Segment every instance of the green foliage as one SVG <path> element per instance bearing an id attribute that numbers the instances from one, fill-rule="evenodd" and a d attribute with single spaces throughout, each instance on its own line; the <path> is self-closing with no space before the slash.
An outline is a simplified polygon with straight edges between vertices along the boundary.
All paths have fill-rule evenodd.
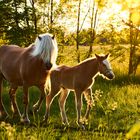
<path id="1" fill-rule="evenodd" d="M 94 29 L 93 31 L 94 32 L 93 35 L 92 39 L 91 37 L 91 33 L 92 31 L 89 27 L 88 29 L 84 29 L 80 31 L 79 36 L 79 45 L 85 46 L 89 46 L 90 45 L 92 41 L 94 41 L 96 33 Z M 68 46 L 72 46 L 75 45 L 76 37 L 76 33 L 75 32 L 73 33 L 69 33 L 69 34 L 65 36 L 64 43 L 64 44 Z"/>
<path id="2" fill-rule="evenodd" d="M 34 35 L 34 27 L 32 26 L 33 22 L 32 15 L 32 8 L 26 5 L 25 6 L 25 1 L 19 1 L 12 0 L 8 1 L 0 1 L 0 26 L 1 24 L 0 31 L 0 35 L 3 36 L 2 40 L 8 40 L 10 44 L 16 44 L 21 46 L 24 45 L 24 46 L 28 45 L 33 41 Z"/>
<path id="3" fill-rule="evenodd" d="M 112 45 L 119 44 L 128 44 L 130 43 L 129 38 L 130 40 L 130 32 L 128 28 L 125 28 L 120 31 L 120 32 L 116 30 L 114 26 L 111 24 L 107 26 L 105 30 L 104 28 L 96 37 L 95 43 L 96 41 L 96 43 L 109 44 L 114 44 Z"/>

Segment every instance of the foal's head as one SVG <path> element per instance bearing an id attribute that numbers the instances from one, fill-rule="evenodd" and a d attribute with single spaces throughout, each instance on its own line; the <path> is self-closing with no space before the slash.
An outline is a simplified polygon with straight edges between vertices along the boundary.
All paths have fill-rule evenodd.
<path id="1" fill-rule="evenodd" d="M 96 54 L 95 55 L 99 64 L 99 72 L 109 79 L 113 79 L 115 76 L 110 65 L 109 61 L 107 59 L 109 54 L 108 54 L 104 56 L 100 56 Z"/>

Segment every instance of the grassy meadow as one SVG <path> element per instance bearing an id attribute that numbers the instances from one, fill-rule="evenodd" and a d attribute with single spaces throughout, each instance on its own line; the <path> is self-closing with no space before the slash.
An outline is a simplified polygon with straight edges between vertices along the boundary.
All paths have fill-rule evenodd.
<path id="1" fill-rule="evenodd" d="M 57 139 L 66 140 L 68 139 L 73 140 L 79 139 L 84 140 L 88 139 L 91 140 L 113 140 L 136 139 L 140 139 L 140 121 L 139 123 L 140 115 L 140 80 L 139 69 L 135 77 L 131 76 L 129 77 L 127 76 L 128 68 L 128 63 L 129 49 L 126 49 L 122 56 L 117 57 L 112 54 L 111 50 L 111 46 L 94 46 L 92 57 L 96 52 L 97 54 L 104 53 L 111 53 L 110 58 L 111 64 L 116 77 L 113 81 L 109 81 L 99 76 L 95 80 L 93 88 L 94 105 L 91 111 L 89 121 L 86 125 L 86 130 L 82 130 L 76 126 L 76 118 L 75 101 L 73 92 L 71 92 L 67 100 L 66 107 L 67 116 L 70 124 L 68 128 L 62 125 L 60 113 L 58 105 L 58 97 L 56 97 L 51 107 L 51 115 L 49 119 L 49 124 L 41 126 L 40 123 L 43 118 L 45 111 L 45 99 L 41 109 L 38 114 L 29 114 L 31 125 L 23 125 L 17 120 L 8 119 L 4 121 L 1 121 L 0 128 L 0 140 L 15 140 L 13 139 L 21 140 L 23 139 L 28 140 L 53 140 Z M 77 65 L 76 58 L 76 53 L 75 48 L 71 46 L 60 48 L 58 63 L 62 64 L 73 65 Z M 5 107 L 11 116 L 11 109 L 9 108 L 10 102 L 8 92 L 9 88 L 7 83 L 5 81 L 3 91 L 3 100 Z M 39 95 L 39 91 L 35 86 L 30 89 L 30 110 L 32 110 L 32 106 L 37 100 Z M 19 88 L 17 92 L 17 102 L 19 106 L 21 113 L 23 112 L 23 102 L 22 95 L 23 97 L 22 88 Z M 88 47 L 80 46 L 81 59 L 83 60 L 88 49 Z M 83 103 L 82 114 L 83 116 L 86 109 L 86 103 L 83 98 Z M 116 50 L 116 54 L 118 53 Z"/>

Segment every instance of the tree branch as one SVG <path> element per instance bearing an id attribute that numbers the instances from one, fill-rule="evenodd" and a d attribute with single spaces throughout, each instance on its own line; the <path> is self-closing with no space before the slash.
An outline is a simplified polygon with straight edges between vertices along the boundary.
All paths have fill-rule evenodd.
<path id="1" fill-rule="evenodd" d="M 126 25 L 135 29 L 140 32 L 140 29 L 136 26 L 132 24 L 134 23 L 130 22 L 130 23 L 123 20 L 121 21 Z"/>

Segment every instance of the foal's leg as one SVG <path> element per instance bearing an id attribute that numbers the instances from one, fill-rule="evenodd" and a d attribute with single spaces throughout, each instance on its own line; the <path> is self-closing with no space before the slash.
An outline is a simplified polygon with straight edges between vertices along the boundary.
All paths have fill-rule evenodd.
<path id="1" fill-rule="evenodd" d="M 84 92 L 84 96 L 87 102 L 87 107 L 85 115 L 85 117 L 86 121 L 89 117 L 90 111 L 93 104 L 92 91 L 90 88 L 88 89 Z"/>
<path id="2" fill-rule="evenodd" d="M 67 124 L 69 124 L 67 118 L 65 110 L 65 103 L 67 98 L 69 94 L 69 90 L 67 89 L 62 89 L 61 93 L 60 94 L 59 101 L 59 105 L 61 113 L 62 120 L 63 124 L 69 125 Z"/>
<path id="3" fill-rule="evenodd" d="M 46 97 L 46 110 L 43 122 L 47 122 L 48 118 L 50 115 L 50 107 L 54 98 L 60 90 L 58 86 L 56 89 L 54 85 L 50 92 Z"/>
<path id="4" fill-rule="evenodd" d="M 3 78 L 1 74 L 0 77 L 0 120 L 6 117 L 7 115 L 8 117 L 8 114 L 5 110 L 5 109 L 3 105 L 2 98 L 2 84 Z"/>
<path id="5" fill-rule="evenodd" d="M 80 119 L 81 119 L 81 115 L 82 101 L 82 92 L 78 90 L 74 92 L 76 92 L 75 100 L 76 104 L 77 116 L 77 122 L 80 127 L 84 128 L 84 125 L 83 127 L 82 123 Z"/>
<path id="6" fill-rule="evenodd" d="M 25 107 L 24 108 L 23 121 L 22 119 L 23 122 L 29 124 L 27 123 L 31 123 L 30 122 L 28 115 L 28 111 L 29 101 L 28 88 L 29 87 L 23 86 L 23 90 L 24 96 L 23 102 Z"/>
<path id="7" fill-rule="evenodd" d="M 19 109 L 17 105 L 16 98 L 16 91 L 18 87 L 15 86 L 11 86 L 10 91 L 9 89 L 9 93 L 11 101 L 13 113 L 13 118 L 17 116 L 17 115 L 21 117 L 21 115 Z"/>
<path id="8" fill-rule="evenodd" d="M 36 113 L 37 112 L 39 111 L 42 104 L 43 100 L 45 97 L 44 85 L 42 85 L 38 87 L 40 89 L 41 93 L 39 94 L 41 94 L 39 100 L 33 105 L 33 109 Z"/>

